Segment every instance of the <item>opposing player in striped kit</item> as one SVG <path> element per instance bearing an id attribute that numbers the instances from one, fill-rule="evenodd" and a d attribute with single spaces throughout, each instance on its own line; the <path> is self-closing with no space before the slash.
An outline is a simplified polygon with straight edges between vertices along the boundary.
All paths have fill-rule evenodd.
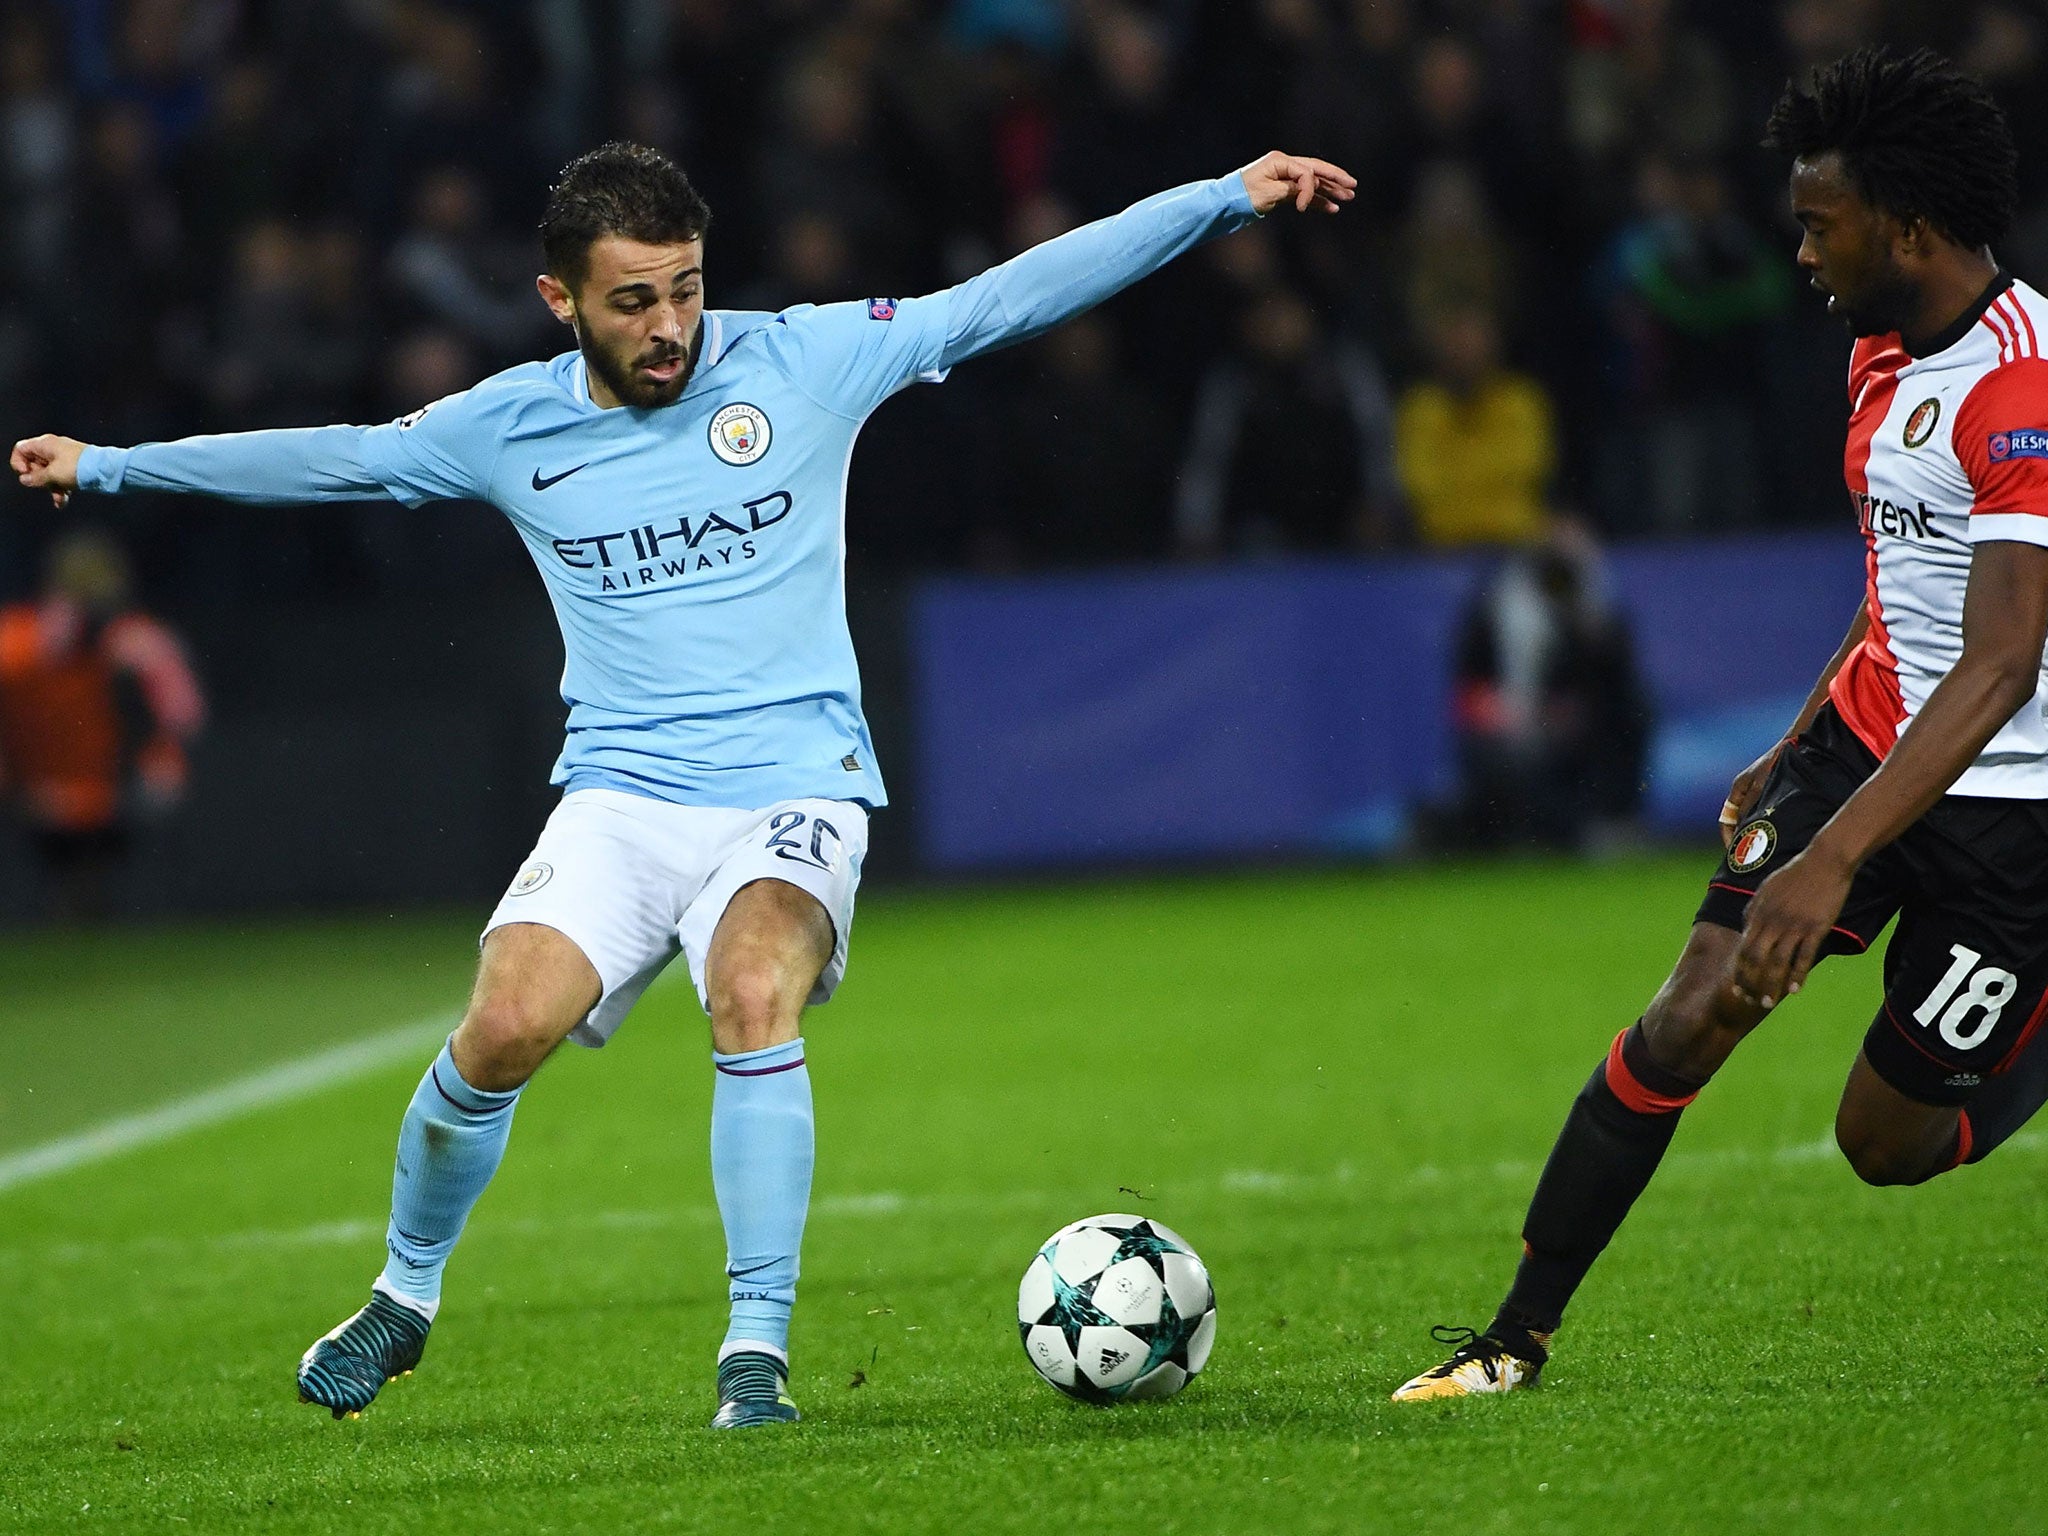
<path id="1" fill-rule="evenodd" d="M 1744 1037 L 1800 986 L 1821 956 L 1864 952 L 1894 916 L 1900 921 L 1885 955 L 1883 1001 L 1850 1070 L 1836 1118 L 1836 1141 L 1856 1173 L 1870 1184 L 1915 1184 L 1988 1155 L 2048 1100 L 2048 777 L 2048 358 L 2048 300 L 2000 269 L 1991 251 L 2016 209 L 2016 152 L 2001 113 L 1982 86 L 1933 55 L 1862 50 L 1788 89 L 1770 120 L 1770 143 L 1792 157 L 1792 208 L 1804 231 L 1797 261 L 1854 335 L 1845 477 L 1867 551 L 1867 588 L 1846 637 L 1784 739 L 1735 781 L 1721 820 L 1727 849 L 1673 973 L 1638 1022 L 1621 1033 L 1574 1103 L 1528 1209 L 1520 1269 L 1487 1329 L 1437 1329 L 1453 1356 L 1394 1392 L 1403 1402 L 1507 1391 L 1536 1382 L 1569 1300 L 1652 1176 L 1686 1108 Z"/>

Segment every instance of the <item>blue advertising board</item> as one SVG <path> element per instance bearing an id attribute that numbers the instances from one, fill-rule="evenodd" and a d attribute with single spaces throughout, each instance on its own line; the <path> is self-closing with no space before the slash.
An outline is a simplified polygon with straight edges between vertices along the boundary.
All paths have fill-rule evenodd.
<path id="1" fill-rule="evenodd" d="M 1453 655 L 1459 621 L 1494 562 L 1469 555 L 1275 564 L 1236 569 L 1151 569 L 1061 577 L 934 579 L 918 594 L 913 619 L 922 853 L 928 868 L 968 870 L 1383 849 L 1396 843 L 1417 806 L 1452 797 L 1458 770 L 1450 719 Z M 1828 535 L 1640 547 L 1610 557 L 1610 590 L 1629 623 L 1657 714 L 1645 814 L 1658 828 L 1709 830 L 1730 776 L 1780 733 L 1852 619 L 1862 588 L 1860 540 Z"/>

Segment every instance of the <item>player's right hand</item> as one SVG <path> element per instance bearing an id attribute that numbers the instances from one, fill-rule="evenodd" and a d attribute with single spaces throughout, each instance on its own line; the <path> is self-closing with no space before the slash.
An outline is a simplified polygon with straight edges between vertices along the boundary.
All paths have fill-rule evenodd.
<path id="1" fill-rule="evenodd" d="M 1779 742 L 1735 778 L 1719 818 L 1720 830 L 1724 848 L 1731 847 L 1737 829 L 1754 807 L 1769 775 L 1790 738 Z"/>
<path id="2" fill-rule="evenodd" d="M 17 441 L 10 456 L 10 464 L 24 488 L 48 490 L 56 507 L 62 509 L 78 486 L 78 469 L 80 456 L 87 445 L 77 440 L 50 434 Z"/>
<path id="3" fill-rule="evenodd" d="M 1298 212 L 1316 210 L 1333 214 L 1356 196 L 1357 178 L 1330 162 L 1273 151 L 1239 170 L 1255 213 L 1262 217 L 1290 201 Z"/>

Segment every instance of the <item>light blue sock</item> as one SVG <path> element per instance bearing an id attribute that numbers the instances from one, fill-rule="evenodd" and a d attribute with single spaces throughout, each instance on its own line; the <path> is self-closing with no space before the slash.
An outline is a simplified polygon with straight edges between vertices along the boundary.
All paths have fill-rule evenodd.
<path id="1" fill-rule="evenodd" d="M 388 1263 L 373 1287 L 432 1319 L 438 1308 L 443 1269 L 470 1212 L 500 1164 L 520 1090 L 489 1092 L 471 1087 L 456 1070 L 450 1046 L 444 1045 L 414 1094 L 401 1125 L 393 1187 L 392 1212 L 387 1232 Z"/>
<path id="2" fill-rule="evenodd" d="M 790 1318 L 799 1272 L 799 1253 L 809 1202 L 815 1143 L 811 1088 L 801 1038 L 786 1044 L 734 1055 L 713 1053 L 716 1074 L 711 1123 L 711 1158 L 714 1186 L 727 1238 L 731 1317 L 722 1354 L 738 1344 L 766 1344 L 786 1359 Z"/>

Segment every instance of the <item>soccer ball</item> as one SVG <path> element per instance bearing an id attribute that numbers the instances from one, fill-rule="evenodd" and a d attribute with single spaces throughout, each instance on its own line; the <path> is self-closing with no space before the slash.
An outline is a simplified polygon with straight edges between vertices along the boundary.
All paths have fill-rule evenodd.
<path id="1" fill-rule="evenodd" d="M 1184 1239 L 1158 1222 L 1128 1214 L 1104 1214 L 1065 1226 L 1042 1245 L 1024 1274 L 1019 1291 L 1019 1329 L 1026 1355 L 1043 1379 L 1067 1395 L 1095 1404 L 1171 1397 L 1204 1368 L 1210 1354 L 1216 1327 L 1216 1302 L 1207 1269 Z"/>

